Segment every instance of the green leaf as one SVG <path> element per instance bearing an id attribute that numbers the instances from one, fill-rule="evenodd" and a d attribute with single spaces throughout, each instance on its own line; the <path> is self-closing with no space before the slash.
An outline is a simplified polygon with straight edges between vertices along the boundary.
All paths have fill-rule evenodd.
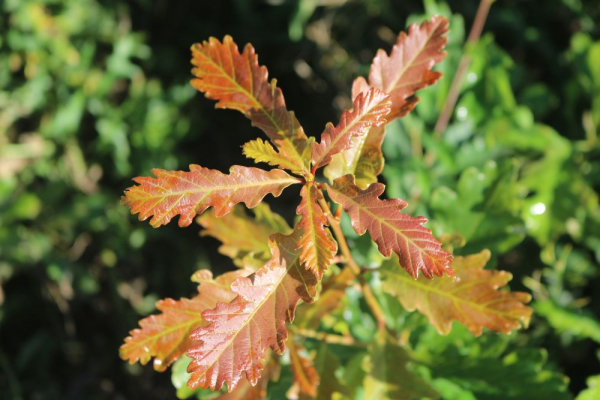
<path id="1" fill-rule="evenodd" d="M 587 381 L 588 389 L 583 390 L 577 397 L 576 400 L 595 400 L 600 399 L 600 375 L 596 375 L 588 378 Z"/>
<path id="2" fill-rule="evenodd" d="M 426 397 L 435 399 L 439 397 L 436 391 L 432 388 L 421 378 L 408 369 L 407 365 L 410 361 L 409 355 L 403 348 L 396 344 L 386 335 L 380 335 L 371 344 L 368 355 L 364 359 L 363 366 L 367 373 L 364 382 L 365 391 L 364 400 L 408 400 Z"/>
<path id="3" fill-rule="evenodd" d="M 544 317 L 550 324 L 555 329 L 559 332 L 564 332 L 582 339 L 589 338 L 600 344 L 600 324 L 595 318 L 582 314 L 578 314 L 558 306 L 549 299 L 544 301 L 537 301 L 534 305 L 534 309 L 537 315 Z"/>

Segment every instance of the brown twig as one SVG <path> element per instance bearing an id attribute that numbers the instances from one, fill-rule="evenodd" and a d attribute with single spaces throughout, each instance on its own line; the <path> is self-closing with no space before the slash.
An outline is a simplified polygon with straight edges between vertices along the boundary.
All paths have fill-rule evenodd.
<path id="1" fill-rule="evenodd" d="M 453 80 L 442 111 L 438 119 L 434 129 L 435 136 L 439 138 L 445 132 L 459 95 L 465 75 L 471 63 L 471 56 L 468 48 L 479 41 L 486 20 L 490 9 L 491 5 L 495 0 L 481 0 L 477 11 L 475 19 L 470 32 L 465 46 L 467 49 L 463 53 L 460 60 L 459 65 Z"/>
<path id="2" fill-rule="evenodd" d="M 316 331 L 308 329 L 300 328 L 291 325 L 289 329 L 295 333 L 306 338 L 315 339 L 327 343 L 344 345 L 348 346 L 363 347 L 367 346 L 365 344 L 357 341 L 351 336 L 344 336 L 332 334 L 328 334 L 324 332 Z"/>
<path id="3" fill-rule="evenodd" d="M 346 263 L 359 282 L 366 302 L 377 321 L 380 330 L 385 330 L 386 326 L 386 322 L 385 315 L 383 311 L 370 287 L 364 278 L 361 273 L 362 271 L 353 258 L 340 225 L 340 221 L 334 217 L 328 204 L 324 199 L 319 199 L 319 203 L 327 217 L 330 225 L 338 243 L 341 252 L 345 259 Z"/>

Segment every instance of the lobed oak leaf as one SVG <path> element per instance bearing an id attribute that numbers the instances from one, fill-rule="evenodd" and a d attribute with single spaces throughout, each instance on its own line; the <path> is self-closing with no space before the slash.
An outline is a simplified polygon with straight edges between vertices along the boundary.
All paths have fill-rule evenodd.
<path id="1" fill-rule="evenodd" d="M 413 95 L 416 91 L 436 82 L 443 75 L 430 69 L 447 55 L 443 50 L 447 42 L 448 20 L 443 17 L 433 17 L 431 21 L 426 21 L 420 26 L 414 24 L 409 27 L 408 34 L 401 32 L 389 56 L 383 50 L 379 50 L 371 66 L 368 83 L 362 76 L 353 81 L 352 98 L 357 98 L 360 94 L 376 88 L 390 95 L 392 102 L 390 112 L 387 116 L 387 123 L 408 114 L 416 105 L 419 99 Z M 377 180 L 377 176 L 383 171 L 384 160 L 381 147 L 385 134 L 385 126 L 371 128 L 365 136 L 352 138 L 352 145 L 348 150 L 334 156 L 332 161 L 324 171 L 326 177 L 331 181 L 347 174 L 355 175 L 357 185 L 363 189 Z"/>
<path id="2" fill-rule="evenodd" d="M 405 276 L 395 262 L 386 262 L 382 267 L 381 272 L 383 276 L 383 289 L 398 298 L 404 308 L 410 311 L 417 310 L 428 317 L 432 325 L 442 334 L 450 333 L 452 321 L 458 321 L 463 324 L 476 336 L 480 335 L 483 328 L 503 333 L 510 333 L 511 330 L 528 325 L 532 312 L 531 308 L 525 305 L 531 298 L 529 294 L 522 292 L 498 291 L 512 279 L 510 272 L 483 269 L 491 255 L 487 249 L 480 253 L 462 257 L 456 257 L 452 264 L 457 278 L 456 281 L 446 277 L 432 281 L 414 280 Z"/>
<path id="3" fill-rule="evenodd" d="M 324 131 L 321 136 L 321 142 L 312 144 L 312 161 L 314 168 L 319 168 L 324 166 L 329 163 L 334 155 L 342 152 L 353 146 L 352 138 L 359 138 L 366 135 L 370 127 L 374 127 L 379 126 L 385 123 L 385 117 L 389 113 L 391 101 L 386 94 L 376 89 L 369 89 L 368 91 L 359 94 L 354 100 L 352 111 L 348 110 L 344 111 L 337 126 L 328 123 Z"/>
<path id="4" fill-rule="evenodd" d="M 286 157 L 281 155 L 270 143 L 259 138 L 246 143 L 242 147 L 243 154 L 248 158 L 254 159 L 255 163 L 264 162 L 272 166 L 285 169 L 294 170 L 296 169 L 296 165 Z"/>
<path id="5" fill-rule="evenodd" d="M 175 215 L 180 215 L 179 226 L 184 227 L 190 225 L 193 219 L 197 214 L 201 214 L 209 207 L 214 207 L 215 215 L 219 217 L 228 213 L 234 205 L 242 202 L 249 208 L 255 207 L 268 193 L 278 197 L 285 188 L 300 181 L 281 170 L 275 169 L 270 171 L 266 171 L 256 168 L 237 166 L 231 167 L 229 175 L 196 165 L 190 165 L 190 171 L 168 171 L 160 169 L 153 169 L 152 173 L 157 177 L 138 177 L 134 179 L 139 185 L 128 188 L 122 198 L 122 203 L 128 206 L 133 214 L 139 213 L 139 219 L 144 220 L 151 217 L 150 224 L 155 228 L 168 223 Z"/>
<path id="6" fill-rule="evenodd" d="M 250 276 L 236 279 L 231 286 L 232 291 L 238 295 L 231 303 L 218 303 L 215 309 L 204 311 L 203 317 L 210 325 L 198 328 L 191 336 L 192 340 L 201 342 L 187 351 L 187 355 L 193 359 L 188 368 L 191 375 L 187 385 L 191 388 L 202 387 L 218 391 L 226 381 L 229 392 L 234 390 L 245 372 L 246 378 L 255 386 L 259 378 L 266 350 L 270 348 L 280 355 L 285 349 L 285 344 L 288 334 L 286 323 L 293 320 L 296 307 L 300 301 L 313 302 L 316 295 L 317 280 L 313 273 L 308 271 L 300 264 L 297 244 L 300 237 L 300 230 L 296 229 L 291 235 L 274 234 L 271 239 L 272 258 L 265 266 Z"/>
<path id="7" fill-rule="evenodd" d="M 290 389 L 290 393 L 301 393 L 308 396 L 314 397 L 317 393 L 317 388 L 320 382 L 320 378 L 316 370 L 312 359 L 308 354 L 304 354 L 305 350 L 302 346 L 295 344 L 295 339 L 292 335 L 288 342 L 291 366 L 293 371 L 293 385 Z"/>
<path id="8" fill-rule="evenodd" d="M 318 199 L 322 198 L 322 194 L 314 185 L 309 183 L 303 187 L 300 194 L 302 199 L 295 213 L 302 216 L 297 226 L 302 229 L 302 234 L 298 242 L 298 248 L 301 249 L 300 257 L 300 261 L 305 267 L 313 272 L 320 280 L 327 269 L 330 266 L 337 251 L 337 243 L 333 238 L 327 226 L 327 218 L 318 203 Z"/>
<path id="9" fill-rule="evenodd" d="M 389 121 L 407 114 L 413 108 L 418 99 L 410 98 L 416 91 L 434 83 L 443 75 L 430 69 L 445 58 L 446 53 L 443 49 L 447 43 L 448 21 L 445 17 L 435 16 L 429 21 L 425 21 L 419 26 L 413 23 L 408 30 L 408 34 L 401 32 L 389 55 L 383 49 L 378 51 L 372 63 L 369 75 L 369 86 L 377 88 L 389 94 L 392 99 L 392 111 L 388 117 Z"/>
<path id="10" fill-rule="evenodd" d="M 223 243 L 218 250 L 222 254 L 231 258 L 236 266 L 256 270 L 263 266 L 270 259 L 270 249 L 268 245 L 269 237 L 275 233 L 289 234 L 292 230 L 283 217 L 272 211 L 267 203 L 260 203 L 252 210 L 254 217 L 248 214 L 244 207 L 238 205 L 234 207 L 233 211 L 222 217 L 217 217 L 212 209 L 197 217 L 196 222 L 204 228 L 201 232 L 201 236 L 212 236 Z"/>
<path id="11" fill-rule="evenodd" d="M 158 301 L 156 305 L 161 314 L 148 316 L 139 322 L 140 328 L 132 330 L 120 349 L 120 357 L 132 364 L 138 361 L 144 365 L 154 356 L 154 369 L 161 372 L 166 370 L 168 366 L 181 357 L 193 343 L 188 336 L 195 328 L 207 324 L 202 317 L 202 311 L 215 307 L 218 302 L 229 302 L 236 296 L 228 287 L 237 277 L 250 275 L 251 271 L 243 270 L 225 273 L 213 280 L 210 270 L 200 270 L 193 275 L 192 280 L 200 284 L 198 288 L 199 294 L 191 299 L 183 298 L 179 300 L 167 299 Z"/>
<path id="12" fill-rule="evenodd" d="M 356 184 L 359 188 L 364 189 L 372 183 L 377 182 L 377 177 L 383 171 L 384 163 L 384 158 L 381 148 L 385 134 L 385 126 L 379 126 L 377 127 L 372 127 L 365 136 L 357 137 L 352 139 L 353 144 L 351 148 L 333 157 L 331 162 L 324 170 L 324 174 L 331 182 L 340 177 L 349 174 L 354 175 Z"/>
<path id="13" fill-rule="evenodd" d="M 273 356 L 267 356 L 268 360 L 265 367 L 264 372 L 255 385 L 253 385 L 247 380 L 241 380 L 236 388 L 232 392 L 224 393 L 213 400 L 263 400 L 267 398 L 267 388 L 270 380 L 278 380 L 279 378 L 280 366 Z"/>
<path id="14" fill-rule="evenodd" d="M 293 112 L 287 110 L 281 89 L 277 88 L 275 79 L 269 82 L 267 68 L 258 64 L 258 58 L 252 45 L 247 44 L 241 54 L 236 44 L 230 36 L 226 36 L 221 43 L 216 37 L 192 46 L 192 62 L 194 66 L 192 73 L 197 77 L 190 82 L 198 90 L 204 93 L 207 98 L 217 100 L 216 107 L 234 109 L 246 114 L 254 126 L 262 129 L 279 149 L 279 157 L 286 159 L 286 167 L 296 172 L 307 173 L 310 159 L 305 152 L 308 145 L 308 139 Z"/>
<path id="15" fill-rule="evenodd" d="M 428 221 L 423 217 L 412 217 L 399 211 L 408 205 L 403 199 L 382 200 L 378 197 L 384 192 L 385 186 L 380 183 L 373 183 L 367 189 L 363 190 L 356 186 L 353 175 L 347 175 L 335 180 L 332 186 L 326 185 L 327 191 L 332 200 L 341 205 L 350 216 L 354 230 L 360 235 L 368 231 L 372 239 L 377 243 L 379 251 L 388 258 L 394 252 L 398 255 L 402 266 L 416 279 L 420 271 L 428 278 L 432 278 L 434 274 L 438 276 L 445 274 L 453 277 L 453 271 L 449 264 L 453 257 L 441 248 L 440 244 L 433 236 L 430 230 L 421 226 Z"/>

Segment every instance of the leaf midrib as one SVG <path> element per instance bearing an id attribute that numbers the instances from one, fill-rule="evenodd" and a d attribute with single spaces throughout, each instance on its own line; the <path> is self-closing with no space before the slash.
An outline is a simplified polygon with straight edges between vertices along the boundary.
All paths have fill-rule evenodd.
<path id="1" fill-rule="evenodd" d="M 293 262 L 290 262 L 290 265 L 277 281 L 277 283 L 273 285 L 273 290 L 258 303 L 259 304 L 250 314 L 242 313 L 231 313 L 229 312 L 225 314 L 212 314 L 215 316 L 242 315 L 242 314 L 249 315 L 241 326 L 231 337 L 228 341 L 226 341 L 227 344 L 222 346 L 222 349 L 214 359 L 215 361 L 211 363 L 211 367 L 205 369 L 201 376 L 205 376 L 208 371 L 221 357 L 225 351 L 230 347 L 237 337 L 246 327 L 249 323 L 253 321 L 255 314 L 264 306 L 268 299 L 276 293 L 277 289 L 293 267 L 298 268 L 298 264 L 299 252 Z M 300 275 L 308 294 L 308 287 L 301 274 Z M 282 250 L 287 251 L 283 247 Z M 251 347 L 249 351 L 253 351 Z"/>
<path id="2" fill-rule="evenodd" d="M 428 258 L 436 265 L 438 264 L 437 260 L 434 258 L 421 247 L 414 242 L 411 238 L 406 235 L 400 230 L 393 225 L 389 223 L 385 220 L 369 210 L 369 208 L 364 206 L 345 194 L 338 190 L 333 187 L 328 186 L 337 193 L 343 196 L 354 204 L 360 209 L 365 211 L 382 224 L 384 224 L 389 227 L 395 232 L 399 235 L 403 237 L 407 242 L 409 242 L 418 249 L 420 253 L 425 255 Z M 379 199 L 377 200 L 384 201 Z"/>
<path id="3" fill-rule="evenodd" d="M 392 81 L 393 83 L 386 88 L 386 92 L 388 93 L 392 91 L 396 90 L 396 86 L 402 78 L 408 69 L 412 67 L 413 62 L 418 58 L 429 45 L 431 39 L 434 35 L 437 30 L 437 25 L 427 37 L 427 39 L 423 47 L 417 51 L 415 55 L 411 58 L 409 62 L 405 64 L 405 67 L 400 70 L 396 78 Z"/>
<path id="4" fill-rule="evenodd" d="M 442 297 L 449 298 L 454 304 L 461 303 L 466 304 L 483 312 L 484 314 L 489 313 L 499 315 L 505 317 L 515 318 L 513 314 L 500 311 L 486 306 L 490 303 L 480 304 L 455 295 L 453 292 L 448 292 L 440 290 L 437 287 L 428 285 L 411 278 L 406 277 L 399 273 L 382 268 L 381 273 L 386 274 L 393 275 L 393 278 L 401 281 L 414 287 L 417 287 L 424 291 L 434 293 Z M 470 283 L 478 283 L 477 281 Z"/>
<path id="5" fill-rule="evenodd" d="M 192 189 L 177 191 L 170 191 L 162 194 L 141 196 L 137 196 L 136 200 L 160 198 L 171 196 L 201 193 L 209 194 L 216 191 L 229 190 L 238 190 L 248 188 L 273 185 L 278 184 L 288 183 L 290 184 L 299 183 L 298 179 L 291 177 L 287 178 L 242 184 L 238 184 L 223 186 L 225 185 L 208 187 L 204 187 L 190 180 L 185 180 L 196 186 L 200 189 Z M 149 192 L 142 192 L 147 194 Z"/>
<path id="6" fill-rule="evenodd" d="M 333 154 L 329 154 L 332 150 L 337 144 L 340 141 L 346 136 L 348 132 L 366 118 L 371 115 L 372 111 L 380 105 L 382 101 L 384 101 L 389 97 L 384 97 L 381 101 L 373 103 L 371 107 L 366 110 L 361 114 L 354 117 L 352 122 L 344 128 L 340 134 L 333 138 L 330 144 L 322 154 L 319 160 L 315 160 L 315 165 L 319 165 L 328 155 L 332 157 L 333 155 L 341 153 L 347 150 L 352 147 L 352 143 L 351 139 L 360 137 L 364 136 L 366 137 L 368 133 L 370 127 L 374 126 L 374 124 L 366 124 L 364 131 L 360 132 L 360 131 L 350 135 L 350 145 L 338 152 Z M 332 128 L 335 130 L 337 127 Z M 344 115 L 342 113 L 342 118 Z"/>

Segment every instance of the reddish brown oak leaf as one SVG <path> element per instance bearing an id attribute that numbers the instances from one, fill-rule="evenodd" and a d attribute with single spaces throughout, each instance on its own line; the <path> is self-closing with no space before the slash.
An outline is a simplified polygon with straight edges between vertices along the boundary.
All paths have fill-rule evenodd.
<path id="1" fill-rule="evenodd" d="M 250 269 L 254 271 L 263 266 L 271 257 L 268 241 L 269 237 L 275 233 L 289 234 L 292 230 L 283 217 L 272 211 L 267 203 L 260 203 L 251 211 L 254 215 L 250 216 L 242 205 L 234 206 L 233 211 L 222 217 L 216 217 L 214 211 L 210 210 L 197 218 L 196 222 L 204 228 L 201 233 L 202 236 L 211 236 L 222 242 L 218 252 L 231 258 L 236 266 Z"/>
<path id="2" fill-rule="evenodd" d="M 443 17 L 433 17 L 431 21 L 426 21 L 420 27 L 415 24 L 410 26 L 408 34 L 401 32 L 389 56 L 383 50 L 379 50 L 372 64 L 369 76 L 369 83 L 361 76 L 354 81 L 352 89 L 352 99 L 374 88 L 380 89 L 390 95 L 392 99 L 391 111 L 387 116 L 387 122 L 408 114 L 416 105 L 419 99 L 413 95 L 419 90 L 436 82 L 443 75 L 430 69 L 447 55 L 443 50 L 447 42 L 448 21 Z M 354 174 L 358 186 L 363 189 L 375 181 L 383 169 L 384 161 L 381 147 L 385 134 L 384 126 L 370 128 L 367 135 L 352 138 L 352 144 L 349 149 L 333 157 L 332 161 L 324 171 L 326 177 L 331 181 L 347 174 Z"/>
<path id="3" fill-rule="evenodd" d="M 190 225 L 196 215 L 203 213 L 208 207 L 212 206 L 216 216 L 222 216 L 228 213 L 236 203 L 243 203 L 250 208 L 255 207 L 268 193 L 278 197 L 284 189 L 291 184 L 300 183 L 299 180 L 278 169 L 267 171 L 256 168 L 236 166 L 231 167 L 229 175 L 196 165 L 190 165 L 190 171 L 168 171 L 160 169 L 153 169 L 152 173 L 157 177 L 138 177 L 133 180 L 139 184 L 127 189 L 122 199 L 123 204 L 128 206 L 133 214 L 139 213 L 139 219 L 144 220 L 152 216 L 150 223 L 155 228 L 168 223 L 175 215 L 180 215 L 179 226 L 184 227 Z"/>
<path id="4" fill-rule="evenodd" d="M 251 271 L 243 270 L 228 272 L 212 280 L 211 271 L 201 270 L 193 275 L 192 280 L 201 284 L 198 288 L 199 294 L 191 299 L 183 298 L 179 300 L 167 299 L 158 301 L 156 307 L 162 313 L 144 318 L 139 322 L 140 328 L 132 330 L 120 349 L 120 355 L 122 359 L 127 360 L 132 364 L 138 361 L 145 365 L 154 356 L 154 369 L 158 371 L 165 371 L 167 367 L 183 355 L 193 342 L 189 338 L 191 332 L 196 328 L 207 324 L 202 317 L 203 310 L 214 308 L 217 302 L 229 302 L 236 296 L 228 287 L 237 277 L 250 275 Z"/>
<path id="5" fill-rule="evenodd" d="M 445 277 L 431 281 L 413 280 L 403 274 L 396 262 L 389 260 L 382 267 L 383 289 L 398 298 L 404 308 L 410 311 L 417 310 L 428 317 L 431 324 L 442 334 L 450 333 L 452 321 L 458 321 L 463 324 L 476 336 L 480 335 L 483 328 L 507 334 L 523 325 L 527 327 L 533 310 L 524 304 L 531 300 L 530 294 L 522 292 L 498 291 L 512 279 L 510 272 L 483 269 L 490 257 L 490 252 L 486 249 L 480 253 L 462 257 L 456 257 L 453 264 L 457 280 Z"/>
<path id="6" fill-rule="evenodd" d="M 386 257 L 394 253 L 398 255 L 402 266 L 416 279 L 420 270 L 428 278 L 445 274 L 453 276 L 452 269 L 449 264 L 453 256 L 441 249 L 440 243 L 433 237 L 430 230 L 421 226 L 428 221 L 423 217 L 412 217 L 399 211 L 408 205 L 403 199 L 382 200 L 378 197 L 384 192 L 385 186 L 380 183 L 373 183 L 367 189 L 363 190 L 356 186 L 352 174 L 334 180 L 333 186 L 327 186 L 328 193 L 332 200 L 341 205 L 350 216 L 354 230 L 360 235 L 368 231 L 372 239 L 377 243 L 379 251 Z"/>
<path id="7" fill-rule="evenodd" d="M 321 193 L 313 184 L 307 184 L 302 189 L 300 194 L 302 198 L 301 202 L 297 208 L 296 213 L 302 216 L 297 226 L 302 229 L 302 234 L 297 246 L 301 249 L 300 257 L 300 261 L 308 269 L 312 271 L 320 280 L 326 270 L 331 264 L 334 257 L 337 252 L 337 243 L 333 238 L 327 226 L 327 218 L 318 203 L 318 199 L 323 197 Z"/>
<path id="8" fill-rule="evenodd" d="M 369 85 L 390 94 L 392 101 L 392 111 L 388 117 L 389 121 L 405 115 L 414 107 L 416 99 L 409 99 L 416 91 L 434 83 L 443 75 L 430 70 L 434 65 L 444 59 L 447 54 L 443 50 L 447 42 L 448 21 L 445 17 L 435 16 L 429 21 L 425 21 L 419 26 L 413 23 L 408 30 L 408 34 L 401 32 L 389 56 L 385 51 L 380 49 L 377 53 L 372 63 L 369 75 Z"/>
<path id="9" fill-rule="evenodd" d="M 254 126 L 264 131 L 280 151 L 278 157 L 287 160 L 282 166 L 298 172 L 307 172 L 310 159 L 308 139 L 293 112 L 288 111 L 281 89 L 277 88 L 275 79 L 269 82 L 267 68 L 258 64 L 258 58 L 252 45 L 247 44 L 241 54 L 237 45 L 230 36 L 226 36 L 221 43 L 216 37 L 192 46 L 192 63 L 195 67 L 191 72 L 197 77 L 190 82 L 209 99 L 218 100 L 216 107 L 234 109 L 246 114 Z"/>
<path id="10" fill-rule="evenodd" d="M 329 163 L 334 155 L 340 153 L 349 148 L 353 145 L 352 137 L 354 138 L 366 135 L 370 127 L 379 126 L 385 123 L 385 117 L 389 113 L 391 101 L 386 94 L 376 89 L 371 89 L 366 92 L 361 93 L 355 98 L 352 111 L 346 110 L 343 112 L 339 124 L 335 127 L 329 122 L 321 136 L 321 142 L 312 144 L 312 161 L 314 168 L 319 168 L 324 166 Z"/>
<path id="11" fill-rule="evenodd" d="M 293 372 L 293 386 L 290 390 L 293 392 L 298 392 L 313 397 L 317 395 L 317 388 L 320 382 L 320 379 L 314 366 L 312 358 L 308 354 L 304 354 L 305 350 L 303 347 L 295 343 L 295 339 L 293 336 L 289 339 L 288 343 L 291 365 Z"/>
<path id="12" fill-rule="evenodd" d="M 288 334 L 286 323 L 293 320 L 296 307 L 300 300 L 312 303 L 316 295 L 317 280 L 313 273 L 305 269 L 299 262 L 299 252 L 297 245 L 301 232 L 297 229 L 289 236 L 279 234 L 273 235 L 270 244 L 273 258 L 262 268 L 248 277 L 236 279 L 231 286 L 232 291 L 238 295 L 231 303 L 219 303 L 214 310 L 206 310 L 202 316 L 210 325 L 198 328 L 192 335 L 192 340 L 201 342 L 187 351 L 187 355 L 193 359 L 188 368 L 191 375 L 187 385 L 191 388 L 203 387 L 218 391 L 226 381 L 229 392 L 235 389 L 243 374 L 254 386 L 259 378 L 266 350 L 270 348 L 280 355 L 285 349 L 285 344 Z"/>
<path id="13" fill-rule="evenodd" d="M 333 157 L 331 162 L 324 170 L 324 175 L 331 181 L 348 174 L 353 174 L 358 187 L 364 189 L 370 184 L 377 181 L 377 176 L 383 171 L 384 163 L 383 154 L 381 148 L 385 134 L 385 126 L 372 127 L 365 136 L 353 138 L 353 143 L 351 148 Z"/>

